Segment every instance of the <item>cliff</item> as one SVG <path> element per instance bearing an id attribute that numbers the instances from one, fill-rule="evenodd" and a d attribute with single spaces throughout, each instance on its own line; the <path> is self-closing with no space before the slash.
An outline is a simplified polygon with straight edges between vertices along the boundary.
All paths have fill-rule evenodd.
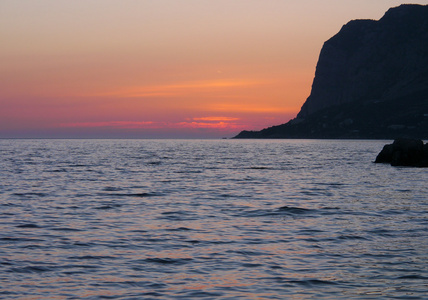
<path id="1" fill-rule="evenodd" d="M 296 118 L 285 124 L 268 128 L 261 131 L 243 131 L 235 138 L 393 138 L 400 136 L 428 139 L 428 5 L 402 5 L 391 9 L 379 20 L 354 20 L 343 26 L 337 34 L 324 43 L 318 61 L 310 95 L 306 100 Z"/>

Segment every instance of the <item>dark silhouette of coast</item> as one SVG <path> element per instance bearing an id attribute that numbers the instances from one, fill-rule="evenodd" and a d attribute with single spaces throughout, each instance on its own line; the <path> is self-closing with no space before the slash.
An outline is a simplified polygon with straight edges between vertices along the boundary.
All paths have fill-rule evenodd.
<path id="1" fill-rule="evenodd" d="M 393 139 L 397 137 L 428 139 L 428 5 L 405 4 L 388 10 L 380 20 L 353 20 L 348 23 L 334 36 L 324 43 L 318 61 L 311 92 L 297 116 L 285 124 L 274 126 L 258 131 L 243 131 L 234 138 L 304 138 L 367 139 Z"/>

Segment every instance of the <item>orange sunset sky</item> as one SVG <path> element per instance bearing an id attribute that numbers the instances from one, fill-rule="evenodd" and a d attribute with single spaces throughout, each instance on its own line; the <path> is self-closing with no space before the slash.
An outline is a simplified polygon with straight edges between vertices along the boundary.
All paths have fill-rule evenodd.
<path id="1" fill-rule="evenodd" d="M 0 138 L 209 138 L 232 137 L 243 129 L 256 130 L 283 123 L 294 117 L 309 94 L 319 53 L 324 42 L 339 31 L 342 25 L 353 19 L 380 19 L 389 8 L 406 2 L 389 0 L 153 0 L 0 0 Z M 428 5 L 428 0 L 411 2 Z"/>

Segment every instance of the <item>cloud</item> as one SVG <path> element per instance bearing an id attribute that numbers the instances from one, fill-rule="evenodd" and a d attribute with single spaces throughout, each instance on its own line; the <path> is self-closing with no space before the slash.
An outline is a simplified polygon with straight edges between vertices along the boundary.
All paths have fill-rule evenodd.
<path id="1" fill-rule="evenodd" d="M 150 121 L 137 122 L 133 121 L 108 121 L 106 122 L 86 122 L 66 123 L 60 124 L 60 127 L 77 128 L 84 128 L 105 127 L 109 127 L 126 129 L 145 128 L 155 128 L 157 123 Z"/>
<path id="2" fill-rule="evenodd" d="M 239 120 L 239 118 L 229 117 L 202 117 L 198 118 L 192 118 L 192 120 L 199 121 L 235 121 Z"/>
<path id="3" fill-rule="evenodd" d="M 273 114 L 284 113 L 293 113 L 299 109 L 299 107 L 289 107 L 267 106 L 264 102 L 259 103 L 248 103 L 245 105 L 237 103 L 208 103 L 205 108 L 210 111 L 215 112 L 222 113 L 226 112 L 243 113 L 259 113 L 270 114 L 275 113 Z"/>
<path id="4" fill-rule="evenodd" d="M 59 124 L 59 126 L 64 128 L 106 128 L 129 129 L 148 129 L 161 128 L 168 129 L 191 128 L 204 128 L 208 129 L 231 130 L 243 129 L 246 125 L 235 122 L 241 119 L 232 117 L 210 116 L 212 117 L 206 117 L 190 118 L 185 121 L 179 122 L 165 122 L 143 121 L 114 121 L 92 122 L 76 122 Z"/>
<path id="5" fill-rule="evenodd" d="M 223 117 L 216 116 L 212 117 L 201 117 L 188 119 L 186 122 L 181 122 L 176 125 L 186 128 L 206 128 L 226 130 L 235 130 L 244 128 L 246 125 L 235 122 L 241 119 L 238 118 L 230 117 Z"/>
<path id="6" fill-rule="evenodd" d="M 197 81 L 166 85 L 141 86 L 127 87 L 112 91 L 95 95 L 96 96 L 104 96 L 126 98 L 162 97 L 174 97 L 182 95 L 191 94 L 198 92 L 202 92 L 225 89 L 230 88 L 254 86 L 264 84 L 267 82 L 251 80 L 225 79 L 227 80 L 217 80 Z"/>

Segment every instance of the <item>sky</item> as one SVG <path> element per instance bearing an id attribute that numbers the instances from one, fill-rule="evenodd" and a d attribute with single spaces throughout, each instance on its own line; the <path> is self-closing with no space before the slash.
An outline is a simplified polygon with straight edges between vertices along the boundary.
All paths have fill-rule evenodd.
<path id="1" fill-rule="evenodd" d="M 0 0 L 0 138 L 214 138 L 231 137 L 243 130 L 257 130 L 284 123 L 294 118 L 309 95 L 319 53 L 324 42 L 337 33 L 344 24 L 353 19 L 379 19 L 390 8 L 407 2 L 390 0 L 141 0 Z M 428 1 L 411 1 L 420 4 L 428 4 Z"/>

